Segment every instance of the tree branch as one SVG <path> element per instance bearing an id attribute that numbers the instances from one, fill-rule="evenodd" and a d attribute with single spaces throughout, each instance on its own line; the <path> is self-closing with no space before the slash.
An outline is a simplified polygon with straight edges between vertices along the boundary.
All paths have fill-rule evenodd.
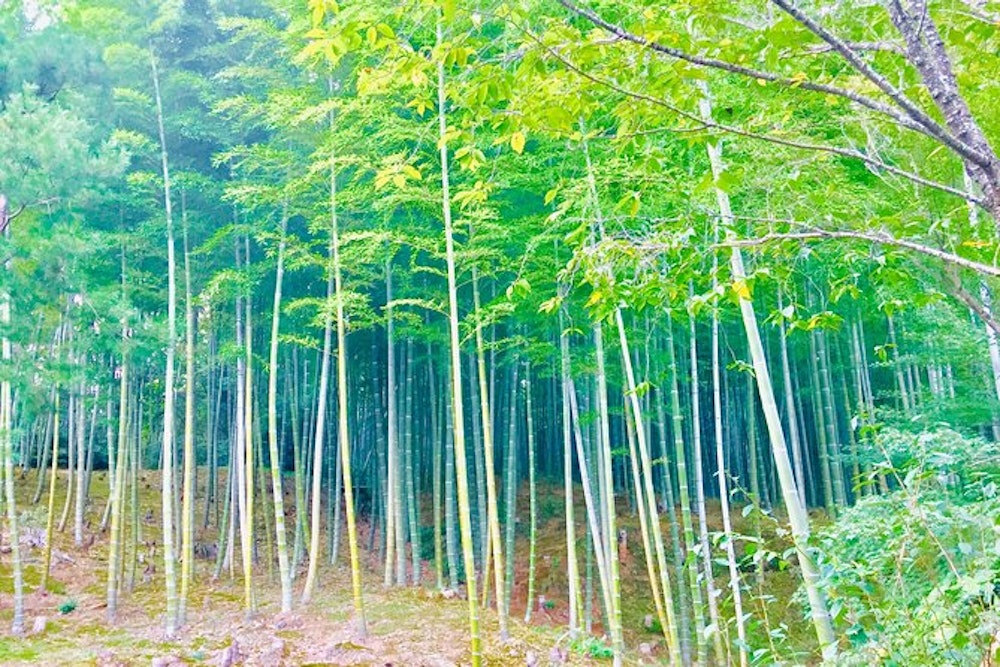
<path id="1" fill-rule="evenodd" d="M 646 102 L 666 109 L 681 117 L 696 123 L 696 128 L 705 129 L 712 129 L 739 136 L 802 150 L 827 153 L 861 161 L 877 169 L 881 169 L 922 186 L 938 190 L 958 197 L 986 209 L 985 202 L 968 191 L 930 180 L 919 175 L 891 165 L 859 151 L 820 144 L 804 142 L 756 133 L 736 127 L 701 118 L 700 116 L 684 110 L 660 98 L 630 90 L 612 81 L 588 72 L 571 61 L 558 50 L 540 40 L 533 32 L 515 23 L 517 27 L 533 41 L 572 71 L 584 78 L 628 97 Z M 671 128 L 672 132 L 691 132 L 692 128 Z"/>
<path id="2" fill-rule="evenodd" d="M 933 257 L 951 265 L 963 267 L 979 274 L 994 277 L 1000 277 L 1000 268 L 974 261 L 946 251 L 912 241 L 895 237 L 884 231 L 868 232 L 841 230 L 831 230 L 813 229 L 805 232 L 771 233 L 756 238 L 731 240 L 719 243 L 720 247 L 754 247 L 778 241 L 793 240 L 805 241 L 819 239 L 851 239 L 904 248 L 928 256 Z"/>
<path id="3" fill-rule="evenodd" d="M 622 39 L 650 49 L 656 52 L 697 65 L 725 71 L 746 77 L 768 81 L 790 88 L 798 88 L 841 97 L 888 117 L 901 126 L 944 142 L 944 138 L 925 125 L 914 120 L 886 104 L 852 91 L 834 86 L 814 82 L 788 78 L 774 73 L 743 66 L 723 60 L 696 55 L 642 37 L 604 19 L 594 11 L 576 4 L 570 0 L 557 0 L 565 8 Z M 931 121 L 934 128 L 942 129 Z"/>
<path id="4" fill-rule="evenodd" d="M 959 88 L 952 64 L 938 29 L 929 13 L 925 2 L 912 2 L 913 12 L 908 11 L 899 0 L 891 0 L 888 4 L 889 17 L 904 39 L 909 60 L 916 69 L 931 98 L 943 116 L 946 126 L 965 144 L 971 147 L 974 156 L 961 153 L 967 170 L 983 191 L 985 199 L 997 225 L 1000 225 L 1000 160 L 970 109 Z"/>
<path id="5" fill-rule="evenodd" d="M 933 119 L 904 94 L 861 58 L 859 54 L 845 42 L 822 26 L 795 6 L 788 0 L 772 0 L 770 1 L 829 45 L 845 59 L 852 67 L 875 85 L 910 117 L 914 121 L 926 129 L 928 134 L 934 137 L 964 157 L 977 163 L 988 163 L 988 156 L 983 155 L 974 148 L 951 134 L 948 130 Z"/>
<path id="6" fill-rule="evenodd" d="M 959 277 L 955 271 L 946 271 L 949 281 L 949 292 L 956 298 L 964 303 L 989 327 L 1000 336 L 1000 325 L 986 308 L 984 308 L 983 304 L 964 288 Z"/>
<path id="7" fill-rule="evenodd" d="M 898 55 L 905 56 L 904 50 L 901 47 L 889 42 L 845 42 L 850 49 L 854 51 L 867 52 L 880 52 L 893 53 Z M 806 47 L 806 53 L 811 54 L 820 54 L 835 51 L 834 47 L 828 44 L 817 44 Z"/>

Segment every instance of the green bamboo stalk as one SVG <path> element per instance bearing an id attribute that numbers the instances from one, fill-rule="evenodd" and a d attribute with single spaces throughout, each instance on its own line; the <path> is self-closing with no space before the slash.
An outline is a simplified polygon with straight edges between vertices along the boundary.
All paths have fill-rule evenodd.
<path id="1" fill-rule="evenodd" d="M 741 314 L 748 341 L 759 393 L 763 406 L 781 490 L 802 572 L 812 618 L 824 659 L 833 661 L 837 654 L 837 645 L 824 592 L 820 589 L 820 577 L 816 564 L 808 551 L 809 519 L 796 486 L 768 368 L 752 302 L 745 295 L 746 278 L 741 250 L 733 246 L 730 255 L 730 269 L 734 283 L 742 287 L 738 291 Z M 716 187 L 716 195 L 723 224 L 731 227 L 734 220 L 727 192 Z M 719 180 L 723 170 L 720 144 L 706 144 L 714 179 Z M 703 84 L 699 110 L 706 120 L 712 117 L 711 103 L 708 95 L 707 84 Z"/>
<path id="2" fill-rule="evenodd" d="M 577 611 L 579 607 L 580 588 L 575 529 L 575 519 L 572 462 L 573 458 L 573 449 L 571 426 L 570 400 L 571 378 L 567 336 L 562 311 L 560 309 L 559 324 L 561 369 L 562 377 L 563 471 L 565 534 L 567 553 L 567 580 L 569 604 L 568 627 L 570 633 L 577 633 L 580 627 Z"/>
<path id="3" fill-rule="evenodd" d="M 816 329 L 815 333 L 818 345 L 820 382 L 822 391 L 822 400 L 829 447 L 829 454 L 833 488 L 835 500 L 839 508 L 845 508 L 847 504 L 846 490 L 843 472 L 843 466 L 832 384 L 832 373 L 826 341 L 826 336 L 822 329 Z"/>
<path id="4" fill-rule="evenodd" d="M 703 466 L 700 389 L 696 323 L 693 314 L 689 314 L 689 334 L 692 437 L 692 443 L 696 510 L 699 527 L 699 553 L 707 595 L 706 597 L 716 664 L 728 663 L 729 657 L 724 649 L 722 641 L 722 627 L 717 600 L 717 592 L 713 570 L 713 561 L 710 546 L 706 512 L 706 499 Z M 689 293 L 694 295 L 693 281 L 689 286 Z"/>
<path id="5" fill-rule="evenodd" d="M 405 539 L 402 527 L 402 486 L 398 431 L 396 371 L 393 307 L 392 261 L 391 255 L 386 258 L 385 276 L 386 286 L 387 376 L 388 470 L 387 477 L 388 494 L 386 500 L 387 512 L 386 526 L 387 543 L 384 584 L 389 587 L 395 583 L 401 586 L 405 581 Z"/>
<path id="6" fill-rule="evenodd" d="M 191 284 L 191 274 L 186 203 L 183 190 L 181 194 L 185 291 L 185 407 L 184 411 L 185 419 L 183 441 L 183 502 L 181 532 L 182 538 L 181 555 L 182 553 L 181 586 L 178 608 L 178 625 L 183 626 L 186 621 L 187 604 L 194 560 L 194 515 L 196 460 L 194 437 L 195 414 L 195 322 Z"/>
<path id="7" fill-rule="evenodd" d="M 415 381 L 413 349 L 412 339 L 408 339 L 406 349 L 406 374 L 404 400 L 404 445 L 403 449 L 405 465 L 404 470 L 404 481 L 407 498 L 406 502 L 408 527 L 411 555 L 411 582 L 415 587 L 421 583 L 421 549 L 419 527 L 419 495 L 416 491 L 414 468 L 416 441 L 413 431 L 413 398 Z"/>
<path id="8" fill-rule="evenodd" d="M 13 614 L 11 624 L 11 633 L 16 636 L 24 632 L 24 583 L 15 490 L 12 435 L 13 427 L 13 411 L 11 383 L 8 374 L 10 368 L 4 368 L 4 380 L 0 384 L 0 446 L 2 450 L 5 508 L 7 516 L 8 533 L 11 555 L 11 572 L 13 584 Z M 12 348 L 10 340 L 6 334 L 11 322 L 11 294 L 5 291 L 0 298 L 0 322 L 5 332 L 2 339 L 2 360 L 4 365 L 9 367 L 12 359 Z M 10 231 L 5 197 L 0 196 L 0 216 L 5 236 L 9 241 Z M 5 269 L 10 272 L 10 260 L 6 260 Z"/>
<path id="9" fill-rule="evenodd" d="M 621 311 L 616 309 L 615 317 L 625 374 L 627 397 L 627 403 L 633 423 L 636 442 L 642 469 L 641 481 L 643 488 L 656 558 L 663 598 L 666 609 L 667 626 L 664 630 L 668 641 L 672 661 L 676 667 L 681 664 L 679 641 L 673 609 L 672 591 L 653 486 L 653 473 L 651 459 L 645 437 L 645 430 L 642 423 L 635 378 L 628 343 Z M 637 475 L 637 486 L 640 481 Z"/>
<path id="10" fill-rule="evenodd" d="M 535 439 L 533 417 L 531 366 L 530 360 L 525 360 L 525 414 L 527 449 L 527 462 L 529 493 L 529 547 L 525 623 L 530 623 L 532 611 L 535 601 L 537 525 L 538 521 L 537 510 L 536 465 Z"/>
<path id="11" fill-rule="evenodd" d="M 604 506 L 602 511 L 605 527 L 605 537 L 608 566 L 608 622 L 614 656 L 613 661 L 614 667 L 621 667 L 624 659 L 624 643 L 622 629 L 622 616 L 620 558 L 618 548 L 617 516 L 614 487 L 614 476 L 608 404 L 608 397 L 603 336 L 603 326 L 599 323 L 594 323 L 593 327 L 596 356 L 596 386 L 598 409 L 598 427 L 601 464 L 601 476 L 599 485 Z"/>
<path id="12" fill-rule="evenodd" d="M 281 463 L 279 459 L 277 402 L 279 363 L 279 339 L 282 291 L 284 272 L 284 259 L 288 218 L 286 202 L 282 213 L 275 273 L 275 283 L 272 313 L 268 382 L 268 440 L 278 562 L 281 591 L 281 612 L 290 612 L 293 604 L 291 573 L 286 537 L 284 498 L 281 474 Z"/>
<path id="13" fill-rule="evenodd" d="M 59 389 L 57 385 L 54 389 L 54 399 L 53 416 L 54 422 L 52 438 L 51 474 L 48 495 L 48 504 L 46 526 L 46 542 L 40 585 L 39 589 L 46 592 L 51 565 L 51 558 L 53 537 L 56 482 L 58 475 L 58 459 L 60 432 L 60 396 Z"/>
<path id="14" fill-rule="evenodd" d="M 444 488 L 445 498 L 445 528 L 446 548 L 449 578 L 449 585 L 452 590 L 457 590 L 459 584 L 458 543 L 458 532 L 456 510 L 456 480 L 453 419 L 452 412 L 446 405 L 444 410 L 445 420 L 445 464 L 444 468 L 445 482 Z M 445 379 L 445 389 L 448 384 Z M 444 363 L 449 364 L 447 358 Z"/>
<path id="15" fill-rule="evenodd" d="M 698 577 L 697 558 L 697 542 L 695 536 L 691 511 L 690 484 L 687 471 L 687 456 L 683 433 L 683 417 L 680 405 L 677 359 L 672 328 L 672 318 L 668 309 L 666 331 L 667 365 L 669 369 L 670 396 L 673 425 L 674 448 L 678 481 L 681 521 L 683 531 L 685 551 L 685 569 L 688 576 L 688 584 L 692 601 L 698 664 L 708 664 L 708 648 L 705 633 L 705 606 L 702 588 Z"/>
<path id="16" fill-rule="evenodd" d="M 668 607 L 662 595 L 653 546 L 649 519 L 647 515 L 647 504 L 639 466 L 639 455 L 637 450 L 634 424 L 633 420 L 625 419 L 626 437 L 629 447 L 629 459 L 632 482 L 632 490 L 636 497 L 635 508 L 638 514 L 640 526 L 640 533 L 643 544 L 643 551 L 647 574 L 658 622 L 669 650 L 672 664 L 679 665 L 683 663 L 682 652 L 678 633 L 676 629 L 676 613 L 673 603 Z M 624 409 L 629 410 L 626 398 Z"/>
<path id="17" fill-rule="evenodd" d="M 503 545 L 501 541 L 498 502 L 495 474 L 492 407 L 487 382 L 484 339 L 482 329 L 480 295 L 477 268 L 472 266 L 472 282 L 477 368 L 482 435 L 482 447 L 487 498 L 488 549 L 484 557 L 484 570 L 492 567 L 501 641 L 505 641 L 509 636 L 505 598 L 505 575 Z M 492 552 L 492 564 L 485 564 Z M 473 235 L 470 222 L 470 240 Z"/>
<path id="18" fill-rule="evenodd" d="M 443 60 L 439 59 L 437 65 L 437 83 L 439 138 L 439 147 L 441 164 L 442 206 L 446 246 L 446 255 L 449 301 L 449 333 L 451 360 L 451 390 L 458 507 L 469 612 L 471 667 L 480 667 L 482 662 L 479 617 L 476 592 L 474 552 L 468 484 L 462 391 L 458 301 L 455 251 L 452 224 L 448 161 L 448 133 L 446 113 L 447 98 Z M 436 25 L 436 43 L 439 49 L 443 42 L 442 21 L 440 13 Z"/>
<path id="19" fill-rule="evenodd" d="M 365 637 L 367 633 L 363 600 L 360 555 L 358 547 L 349 426 L 347 371 L 346 326 L 342 272 L 342 261 L 340 253 L 339 220 L 337 210 L 336 157 L 331 155 L 330 190 L 331 243 L 333 253 L 334 286 L 336 297 L 337 355 L 338 389 L 338 435 L 347 523 L 348 542 L 351 565 L 355 631 L 359 637 Z M 331 127 L 333 122 L 331 114 Z"/>
<path id="20" fill-rule="evenodd" d="M 435 580 L 437 589 L 441 591 L 444 587 L 444 551 L 442 513 L 442 480 L 443 466 L 441 446 L 443 442 L 441 435 L 439 407 L 437 393 L 437 380 L 434 370 L 432 350 L 429 342 L 427 348 L 428 390 L 432 456 L 433 541 L 434 549 Z"/>
<path id="21" fill-rule="evenodd" d="M 322 471 L 324 441 L 326 437 L 326 420 L 333 327 L 334 318 L 328 305 L 335 299 L 335 272 L 332 266 L 327 266 L 327 281 L 326 302 L 323 309 L 324 335 L 316 403 L 317 407 L 312 429 L 314 441 L 312 465 L 311 494 L 311 516 L 309 550 L 309 564 L 301 598 L 302 604 L 308 604 L 311 600 L 315 586 L 320 554 Z M 331 234 L 329 254 L 333 254 L 334 239 Z"/>
<path id="22" fill-rule="evenodd" d="M 830 445 L 830 437 L 826 422 L 827 416 L 822 395 L 819 367 L 819 352 L 815 330 L 810 335 L 810 365 L 812 384 L 812 399 L 816 424 L 819 465 L 825 510 L 832 516 L 836 516 L 836 507 L 829 449 Z"/>
<path id="23" fill-rule="evenodd" d="M 518 477 L 517 454 L 517 393 L 519 364 L 515 358 L 511 371 L 511 376 L 508 425 L 509 434 L 507 448 L 505 506 L 506 504 L 505 531 L 505 543 L 504 548 L 506 556 L 505 585 L 503 604 L 505 609 L 509 610 L 514 582 L 515 544 L 517 513 L 517 489 Z"/>
<path id="24" fill-rule="evenodd" d="M 117 616 L 121 543 L 124 496 L 124 488 L 126 476 L 126 458 L 128 446 L 128 369 L 127 354 L 125 346 L 127 327 L 123 320 L 122 327 L 122 338 L 123 344 L 119 383 L 118 432 L 116 469 L 111 504 L 111 525 L 109 539 L 107 592 L 107 609 L 106 613 L 109 623 L 114 623 Z"/>
<path id="25" fill-rule="evenodd" d="M 174 544 L 174 463 L 173 458 L 174 436 L 174 397 L 176 340 L 176 267 L 170 178 L 158 68 L 155 55 L 150 50 L 150 60 L 154 92 L 163 182 L 167 243 L 168 289 L 168 322 L 166 352 L 166 368 L 164 378 L 163 420 L 162 525 L 163 556 L 166 593 L 165 631 L 168 639 L 176 633 L 178 620 L 177 614 L 178 607 Z"/>

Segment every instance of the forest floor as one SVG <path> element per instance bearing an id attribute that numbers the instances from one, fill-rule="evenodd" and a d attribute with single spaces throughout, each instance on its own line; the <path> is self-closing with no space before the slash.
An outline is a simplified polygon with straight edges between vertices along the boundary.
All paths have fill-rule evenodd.
<path id="1" fill-rule="evenodd" d="M 262 564 L 255 566 L 256 611 L 249 619 L 245 613 L 238 555 L 235 570 L 213 581 L 214 559 L 196 559 L 186 623 L 175 639 L 167 640 L 163 628 L 165 597 L 159 556 L 148 558 L 152 545 L 139 545 L 141 560 L 155 562 L 156 570 L 138 562 L 133 589 L 121 593 L 117 623 L 106 622 L 107 535 L 95 532 L 108 492 L 102 472 L 94 474 L 84 547 L 73 546 L 72 510 L 64 532 L 55 533 L 48 593 L 38 590 L 43 563 L 46 502 L 30 505 L 35 479 L 31 474 L 20 483 L 21 542 L 26 574 L 26 634 L 20 638 L 9 635 L 12 608 L 9 546 L 0 548 L 0 665 L 226 665 L 317 665 L 440 666 L 468 664 L 467 600 L 460 594 L 443 594 L 435 589 L 433 560 L 423 563 L 424 586 L 384 589 L 377 556 L 370 557 L 363 576 L 368 635 L 362 639 L 355 633 L 345 544 L 341 545 L 341 566 L 322 566 L 314 601 L 290 614 L 279 613 L 280 587 Z M 500 643 L 495 611 L 481 610 L 484 663 L 488 665 L 607 665 L 606 647 L 599 639 L 572 639 L 566 634 L 565 523 L 550 515 L 560 498 L 546 490 L 539 508 L 542 519 L 538 540 L 537 594 L 541 597 L 529 625 L 523 621 L 526 596 L 527 540 L 519 533 L 509 641 Z M 630 651 L 627 664 L 659 664 L 665 654 L 661 635 L 648 626 L 652 609 L 640 543 L 632 544 L 622 559 L 623 622 Z M 787 572 L 766 574 L 769 595 L 786 598 L 772 611 L 775 625 L 798 626 L 801 610 L 790 598 L 797 584 Z M 143 472 L 142 507 L 159 508 L 158 475 Z M 139 519 L 150 541 L 159 535 L 159 516 L 149 511 Z M 64 478 L 56 498 L 56 519 L 58 523 L 65 496 Z M 296 597 L 300 594 L 305 572 L 301 566 L 295 581 Z M 211 528 L 198 538 L 214 545 L 215 529 Z M 636 543 L 639 532 L 622 519 Z M 709 509 L 710 523 L 719 516 L 717 506 Z M 580 549 L 580 568 L 585 571 L 584 548 Z M 263 534 L 257 548 L 266 554 Z M 433 545 L 423 545 L 432 558 Z"/>

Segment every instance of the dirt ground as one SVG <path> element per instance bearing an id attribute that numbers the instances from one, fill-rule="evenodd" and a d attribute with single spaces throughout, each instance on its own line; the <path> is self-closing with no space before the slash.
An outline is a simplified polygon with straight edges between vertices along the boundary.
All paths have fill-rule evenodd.
<path id="1" fill-rule="evenodd" d="M 10 635 L 13 590 L 8 534 L 0 535 L 0 665 L 155 665 L 260 665 L 406 665 L 431 667 L 469 664 L 468 604 L 463 591 L 439 593 L 433 585 L 433 562 L 424 563 L 425 586 L 387 589 L 382 586 L 381 568 L 374 559 L 367 563 L 363 577 L 368 636 L 360 637 L 355 630 L 345 543 L 340 566 L 321 567 L 317 592 L 308 607 L 298 603 L 305 577 L 304 564 L 295 575 L 296 605 L 294 613 L 280 614 L 276 565 L 272 574 L 259 562 L 255 568 L 256 611 L 248 617 L 244 610 L 241 571 L 237 556 L 235 569 L 213 582 L 214 561 L 197 559 L 185 626 L 173 639 L 166 639 L 163 628 L 165 598 L 160 556 L 146 557 L 147 547 L 140 545 L 141 560 L 138 564 L 133 589 L 121 592 L 117 622 L 109 624 L 106 617 L 107 534 L 96 531 L 104 506 L 105 484 L 99 475 L 94 478 L 84 547 L 73 546 L 71 516 L 64 531 L 55 534 L 48 594 L 38 590 L 44 552 L 45 496 L 38 505 L 30 505 L 31 476 L 20 482 L 21 538 L 27 593 L 24 637 Z M 525 590 L 520 586 L 514 591 L 510 640 L 500 643 L 495 611 L 480 609 L 485 665 L 587 665 L 611 662 L 587 655 L 604 648 L 598 639 L 572 642 L 565 632 L 566 615 L 559 553 L 566 548 L 555 539 L 552 545 L 539 544 L 538 594 L 547 596 L 529 625 L 523 622 Z M 141 531 L 152 542 L 159 534 L 158 517 L 152 512 L 143 516 Z M 156 480 L 149 474 L 144 482 L 143 507 L 157 507 Z M 655 662 L 654 635 L 644 657 L 636 654 L 630 663 Z M 64 497 L 64 480 L 60 480 L 56 503 L 57 524 Z M 523 581 L 525 564 L 519 561 L 517 578 Z M 214 540 L 214 528 L 198 538 Z M 262 535 L 257 549 L 266 550 Z"/>

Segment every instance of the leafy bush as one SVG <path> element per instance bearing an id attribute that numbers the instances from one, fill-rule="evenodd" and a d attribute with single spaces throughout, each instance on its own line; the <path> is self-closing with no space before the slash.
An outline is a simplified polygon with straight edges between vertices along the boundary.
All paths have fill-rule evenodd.
<path id="1" fill-rule="evenodd" d="M 994 443 L 966 437 L 945 428 L 916 435 L 888 428 L 874 436 L 873 447 L 882 459 L 873 472 L 884 476 L 891 492 L 864 498 L 817 534 L 819 558 L 839 635 L 848 637 L 850 646 L 840 658 L 843 665 L 979 665 L 1000 625 L 1000 494 L 1000 456 Z"/>
<path id="2" fill-rule="evenodd" d="M 574 653 L 592 658 L 612 658 L 614 655 L 613 648 L 597 637 L 583 635 L 571 640 L 569 644 L 569 649 Z"/>

